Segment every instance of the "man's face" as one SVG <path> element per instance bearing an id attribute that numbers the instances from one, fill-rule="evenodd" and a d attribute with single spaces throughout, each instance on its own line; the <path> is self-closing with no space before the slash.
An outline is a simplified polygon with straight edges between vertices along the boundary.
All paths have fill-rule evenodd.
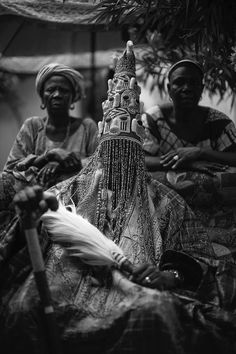
<path id="1" fill-rule="evenodd" d="M 64 111 L 68 112 L 71 104 L 73 100 L 73 90 L 72 86 L 68 80 L 64 77 L 62 76 L 56 75 L 51 77 L 45 82 L 43 92 L 43 101 L 47 108 L 51 111 Z"/>
<path id="2" fill-rule="evenodd" d="M 201 75 L 198 69 L 194 67 L 190 66 L 183 66 L 177 68 L 171 73 L 170 80 L 168 87 L 169 91 L 169 94 L 172 99 L 175 106 L 185 108 L 189 108 L 193 107 L 197 105 L 200 99 L 202 93 L 203 87 Z"/>

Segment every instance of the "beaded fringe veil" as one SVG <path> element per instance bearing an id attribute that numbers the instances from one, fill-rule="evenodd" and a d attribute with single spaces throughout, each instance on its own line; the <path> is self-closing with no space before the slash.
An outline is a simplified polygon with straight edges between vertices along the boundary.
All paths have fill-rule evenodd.
<path id="1" fill-rule="evenodd" d="M 112 229 L 114 241 L 118 243 L 122 232 L 132 210 L 134 206 L 135 200 L 139 202 L 139 208 L 148 211 L 148 200 L 146 175 L 145 171 L 143 150 L 141 146 L 135 142 L 128 139 L 121 138 L 117 138 L 106 140 L 100 143 L 99 152 L 99 158 L 101 158 L 103 162 L 103 175 L 99 184 L 96 219 L 95 223 L 99 230 L 103 232 L 106 225 L 107 217 L 109 218 L 110 225 Z M 108 189 L 112 192 L 112 199 L 111 203 L 110 218 L 107 214 Z M 142 225 L 147 225 L 147 214 L 142 212 L 140 214 L 143 220 L 139 220 Z"/>

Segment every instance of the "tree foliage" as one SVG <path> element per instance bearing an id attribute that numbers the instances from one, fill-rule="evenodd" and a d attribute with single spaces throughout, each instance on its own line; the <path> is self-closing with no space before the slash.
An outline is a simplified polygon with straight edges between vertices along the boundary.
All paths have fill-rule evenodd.
<path id="1" fill-rule="evenodd" d="M 227 89 L 229 89 L 234 99 L 236 91 L 236 0 L 131 0 L 119 0 L 115 1 L 103 0 L 96 7 L 96 14 L 94 20 L 98 23 L 105 23 L 108 28 L 120 28 L 128 31 L 133 42 L 142 45 L 142 54 L 140 62 L 144 70 L 144 78 L 150 75 L 154 75 L 155 83 L 162 92 L 164 89 L 165 74 L 166 70 L 165 66 L 184 58 L 196 59 L 201 63 L 205 71 L 205 84 L 210 93 L 218 93 L 222 99 Z"/>

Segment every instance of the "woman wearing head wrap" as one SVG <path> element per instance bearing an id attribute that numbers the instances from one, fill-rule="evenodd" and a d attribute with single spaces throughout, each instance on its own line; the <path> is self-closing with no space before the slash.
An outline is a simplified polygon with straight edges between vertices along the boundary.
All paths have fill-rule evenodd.
<path id="1" fill-rule="evenodd" d="M 205 172 L 223 171 L 226 165 L 236 167 L 236 130 L 233 122 L 224 114 L 214 109 L 199 105 L 204 86 L 203 82 L 204 74 L 202 69 L 199 63 L 188 59 L 184 59 L 174 64 L 168 71 L 168 89 L 171 102 L 170 104 L 157 105 L 147 110 L 142 119 L 147 131 L 147 135 L 144 147 L 147 153 L 146 162 L 148 169 L 152 171 L 162 169 L 169 170 L 184 169 L 197 170 Z"/>
<path id="2" fill-rule="evenodd" d="M 135 267 L 131 279 L 127 273 L 122 274 L 112 266 L 107 267 L 95 262 L 93 266 L 84 263 L 74 255 L 76 246 L 70 248 L 70 231 L 65 224 L 65 245 L 52 241 L 52 231 L 65 220 L 60 216 L 50 230 L 43 217 L 39 236 L 44 254 L 46 272 L 51 291 L 63 353 L 134 354 L 158 353 L 167 354 L 235 353 L 235 319 L 218 305 L 232 307 L 235 300 L 235 289 L 226 274 L 218 272 L 213 250 L 205 232 L 196 222 L 194 215 L 180 196 L 146 174 L 142 144 L 145 132 L 141 123 L 139 98 L 140 90 L 135 77 L 135 60 L 131 45 L 128 41 L 126 51 L 117 63 L 114 78 L 108 82 L 108 97 L 103 106 L 103 119 L 99 124 L 99 144 L 89 163 L 76 175 L 52 188 L 61 202 L 94 225 L 108 238 L 118 245 Z M 20 237 L 18 220 L 3 236 L 3 256 L 0 260 L 0 334 L 1 353 L 6 354 L 21 352 L 33 354 L 46 352 L 46 330 L 41 321 L 39 299 L 24 245 L 18 243 Z M 42 214 L 48 209 L 49 201 L 39 188 L 35 186 L 21 191 L 15 196 L 15 202 L 19 210 Z M 215 280 L 223 278 L 228 284 L 228 304 L 218 298 L 223 293 L 223 289 L 217 292 L 213 285 Z M 92 237 L 85 226 L 82 231 L 89 242 Z M 90 258 L 94 251 L 90 243 L 86 259 Z M 84 251 L 77 246 L 77 251 L 80 255 Z M 9 243 L 14 247 L 6 249 Z M 209 282 L 209 274 L 214 278 Z M 98 241 L 97 247 L 103 249 Z"/>
<path id="3" fill-rule="evenodd" d="M 204 225 L 208 229 L 216 248 L 218 254 L 234 261 L 235 248 L 236 242 L 232 242 L 231 235 L 235 233 L 236 213 L 236 189 L 235 185 L 236 157 L 236 131 L 234 123 L 229 117 L 215 109 L 200 105 L 199 103 L 203 90 L 204 73 L 199 63 L 188 59 L 184 59 L 174 64 L 168 71 L 168 89 L 171 102 L 151 107 L 141 118 L 146 129 L 146 136 L 144 145 L 146 165 L 155 177 L 173 188 L 180 193 L 194 210 Z"/>
<path id="4" fill-rule="evenodd" d="M 47 113 L 44 117 L 32 117 L 27 119 L 24 123 L 17 136 L 6 163 L 4 170 L 13 174 L 17 182 L 19 181 L 18 189 L 25 184 L 33 184 L 38 183 L 42 185 L 45 189 L 59 181 L 64 179 L 79 171 L 86 160 L 95 150 L 97 141 L 97 124 L 90 118 L 77 118 L 70 116 L 70 109 L 73 109 L 74 103 L 84 97 L 83 77 L 79 72 L 67 66 L 55 63 L 51 63 L 42 67 L 39 71 L 36 78 L 36 89 L 41 99 L 42 103 L 41 108 L 46 109 Z"/>

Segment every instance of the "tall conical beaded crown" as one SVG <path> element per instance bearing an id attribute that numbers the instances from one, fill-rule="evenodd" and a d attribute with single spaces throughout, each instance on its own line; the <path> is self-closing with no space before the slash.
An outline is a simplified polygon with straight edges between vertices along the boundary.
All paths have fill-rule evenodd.
<path id="1" fill-rule="evenodd" d="M 137 143 L 142 144 L 145 135 L 144 128 L 142 127 L 140 111 L 140 103 L 139 99 L 141 90 L 136 81 L 135 62 L 135 56 L 133 50 L 133 43 L 128 41 L 125 50 L 120 58 L 118 58 L 115 69 L 114 77 L 115 78 L 108 80 L 108 95 L 107 99 L 103 104 L 103 121 L 98 123 L 100 141 L 111 139 L 124 139 L 136 141 Z"/>

